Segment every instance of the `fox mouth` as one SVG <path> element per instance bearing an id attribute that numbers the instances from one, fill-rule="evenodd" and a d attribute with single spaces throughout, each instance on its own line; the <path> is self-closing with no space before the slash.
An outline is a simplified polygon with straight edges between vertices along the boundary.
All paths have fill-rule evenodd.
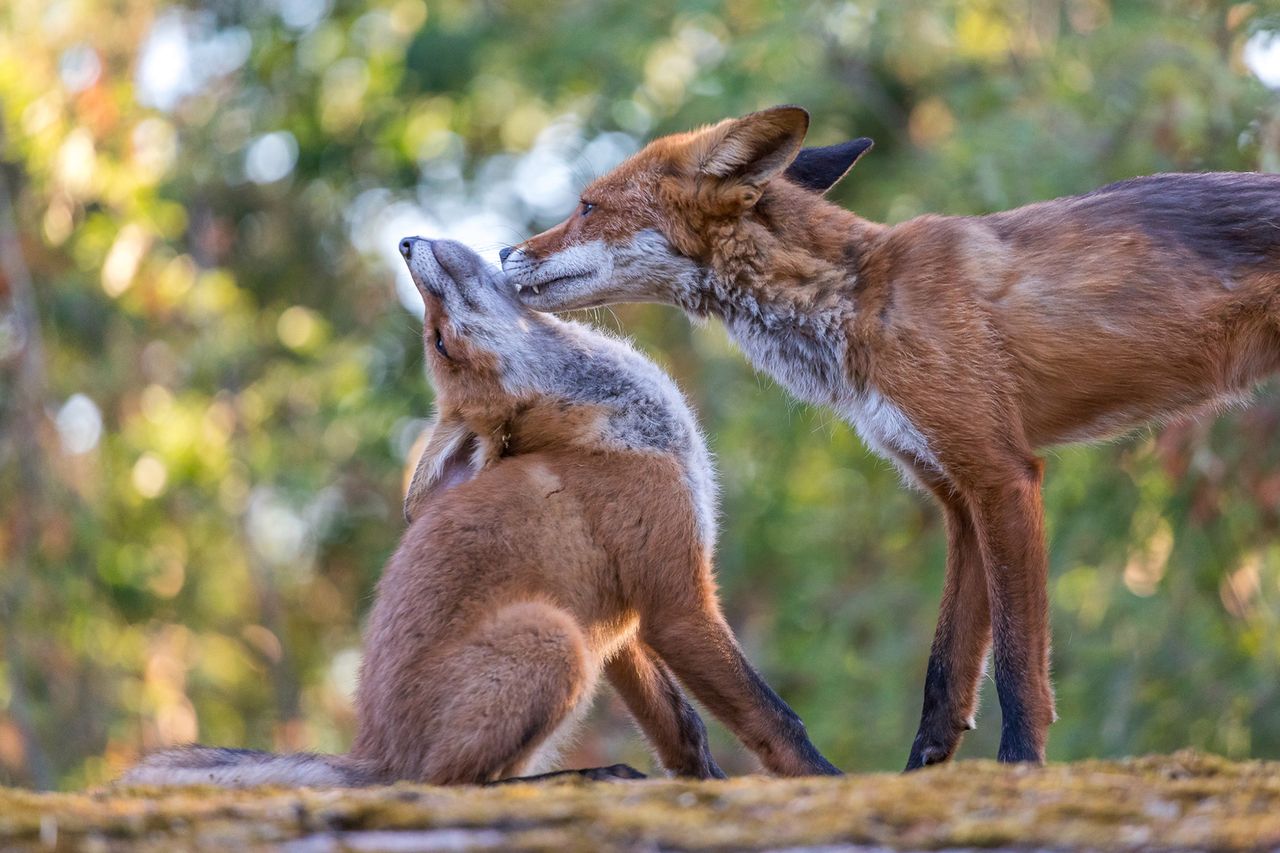
<path id="1" fill-rule="evenodd" d="M 590 272 L 574 272 L 530 282 L 515 281 L 514 284 L 517 295 L 522 296 L 526 295 L 526 291 L 530 291 L 535 295 L 541 295 L 541 291 L 545 288 L 551 288 L 572 281 L 586 279 L 594 275 Z"/>

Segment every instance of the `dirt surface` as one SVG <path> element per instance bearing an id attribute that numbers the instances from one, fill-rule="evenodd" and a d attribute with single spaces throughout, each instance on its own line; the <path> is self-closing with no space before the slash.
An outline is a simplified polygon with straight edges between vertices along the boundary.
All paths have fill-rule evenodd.
<path id="1" fill-rule="evenodd" d="M 18 790 L 0 790 L 0 850 L 236 850 L 339 851 L 480 850 L 555 851 L 662 850 L 1075 849 L 1280 849 L 1280 762 L 1234 762 L 1193 752 L 1113 762 L 1086 762 L 1033 769 L 970 761 L 908 775 L 874 774 L 832 779 L 778 780 L 755 776 L 705 784 L 666 780 L 609 783 L 565 782 L 483 788 L 436 788 L 410 785 L 358 790 L 249 790 L 106 788 L 79 794 L 39 794 Z"/>

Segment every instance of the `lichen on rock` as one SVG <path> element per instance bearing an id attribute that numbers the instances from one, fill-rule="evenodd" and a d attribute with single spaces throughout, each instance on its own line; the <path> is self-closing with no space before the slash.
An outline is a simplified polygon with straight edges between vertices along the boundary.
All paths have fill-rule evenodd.
<path id="1" fill-rule="evenodd" d="M 975 848 L 1201 849 L 1242 850 L 1280 847 L 1280 762 L 1234 762 L 1192 751 L 1174 754 L 1119 761 L 1090 761 L 1031 769 L 971 760 L 907 775 L 877 774 L 793 780 L 746 777 L 724 782 L 649 781 L 621 783 L 562 782 L 478 788 L 443 788 L 403 784 L 381 788 L 345 790 L 263 788 L 239 791 L 110 787 L 83 793 L 42 794 L 19 790 L 0 790 L 0 850 L 66 850 L 280 849 L 305 853 L 347 850 L 491 850 L 546 851 L 846 849 L 873 847 L 920 849 Z"/>

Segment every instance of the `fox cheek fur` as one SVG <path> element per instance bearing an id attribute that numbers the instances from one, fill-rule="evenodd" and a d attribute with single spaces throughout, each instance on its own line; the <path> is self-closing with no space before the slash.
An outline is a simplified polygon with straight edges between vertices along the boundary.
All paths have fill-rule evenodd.
<path id="1" fill-rule="evenodd" d="M 926 678 L 921 720 L 907 768 L 948 760 L 973 721 L 980 677 L 991 650 L 1002 713 L 1001 761 L 1042 761 L 1048 726 L 1056 716 L 1049 671 L 1047 568 L 1038 448 L 1062 442 L 1100 439 L 1237 400 L 1280 364 L 1280 176 L 1251 173 L 1172 174 L 1131 179 L 1088 193 L 979 217 L 924 216 L 890 227 L 867 221 L 821 197 L 871 148 L 865 138 L 819 149 L 801 149 L 809 117 L 798 107 L 778 107 L 691 132 L 659 138 L 584 190 L 612 258 L 611 281 L 583 276 L 563 287 L 540 273 L 576 245 L 574 229 L 557 227 L 511 252 L 522 260 L 509 271 L 526 304 L 545 311 L 622 301 L 660 301 L 722 320 L 751 362 L 805 401 L 831 406 L 941 505 L 949 535 L 946 580 Z M 646 273 L 625 279 L 615 258 L 642 248 L 651 256 L 633 265 Z"/>

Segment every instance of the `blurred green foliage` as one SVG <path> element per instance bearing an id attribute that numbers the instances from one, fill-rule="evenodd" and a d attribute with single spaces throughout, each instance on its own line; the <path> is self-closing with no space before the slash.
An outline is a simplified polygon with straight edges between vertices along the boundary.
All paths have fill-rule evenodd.
<path id="1" fill-rule="evenodd" d="M 360 626 L 374 581 L 401 528 L 399 500 L 410 449 L 430 410 L 414 307 L 394 250 L 403 233 L 452 234 L 490 251 L 561 219 L 582 183 L 654 135 L 787 101 L 812 110 L 814 143 L 871 135 L 878 145 L 834 196 L 867 217 L 896 222 L 922 212 L 982 213 L 1158 170 L 1280 169 L 1279 87 L 1280 11 L 1265 4 L 1178 0 L 852 0 L 848 2 L 444 0 L 285 0 L 174 5 L 157 0 L 9 0 L 0 11 L 0 260 L 0 780 L 70 787 L 107 780 L 145 749 L 176 741 L 340 751 L 349 741 Z M 1052 730 L 1050 757 L 1108 756 L 1193 745 L 1233 755 L 1280 756 L 1280 399 L 1264 393 L 1254 408 L 1097 447 L 1048 453 L 1055 670 L 1061 720 Z M 627 307 L 594 316 L 637 337 L 686 387 L 704 422 L 725 484 L 720 570 L 727 610 L 749 651 L 836 763 L 857 770 L 898 768 L 913 736 L 941 579 L 944 546 L 939 515 L 828 412 L 806 409 L 751 372 L 717 327 L 695 328 L 670 308 Z M 570 761 L 644 761 L 644 748 L 608 699 Z M 998 712 L 992 692 L 963 754 L 994 754 Z M 719 731 L 726 768 L 751 766 Z"/>

